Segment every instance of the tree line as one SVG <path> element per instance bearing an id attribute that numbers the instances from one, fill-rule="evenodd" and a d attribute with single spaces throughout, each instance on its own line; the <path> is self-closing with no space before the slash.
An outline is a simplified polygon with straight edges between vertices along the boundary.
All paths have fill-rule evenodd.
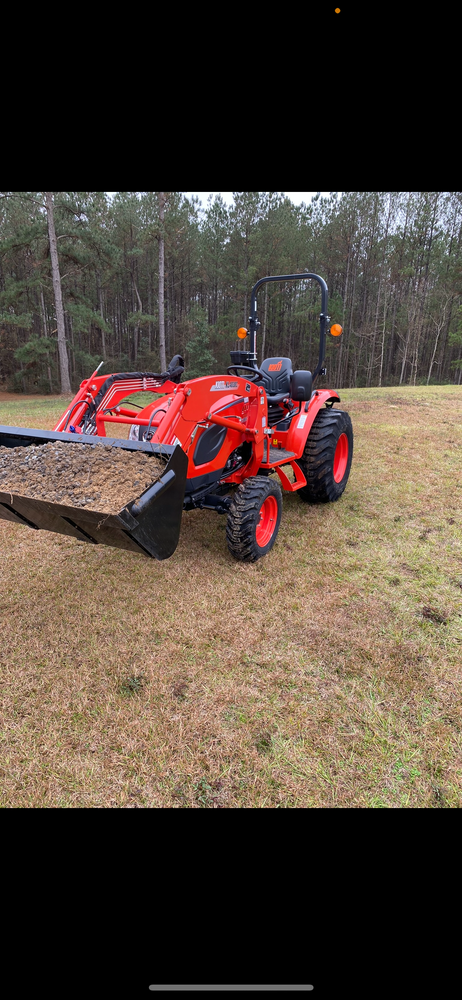
<path id="1" fill-rule="evenodd" d="M 69 393 L 103 361 L 102 373 L 120 371 L 164 371 L 173 354 L 181 354 L 186 360 L 186 377 L 225 372 L 231 351 L 249 343 L 236 340 L 237 327 L 248 326 L 251 287 L 265 275 L 315 272 L 328 282 L 330 322 L 342 324 L 343 337 L 327 339 L 326 384 L 340 387 L 462 382 L 462 193 L 445 192 L 352 192 L 314 197 L 310 203 L 297 206 L 278 192 L 234 192 L 231 207 L 218 195 L 205 206 L 179 192 L 118 192 L 111 200 L 104 192 L 0 192 L 0 385 L 17 392 Z M 281 355 L 291 357 L 295 368 L 313 368 L 317 363 L 320 295 L 316 282 L 300 281 L 262 285 L 258 297 L 259 333 L 257 343 L 258 358 Z"/>

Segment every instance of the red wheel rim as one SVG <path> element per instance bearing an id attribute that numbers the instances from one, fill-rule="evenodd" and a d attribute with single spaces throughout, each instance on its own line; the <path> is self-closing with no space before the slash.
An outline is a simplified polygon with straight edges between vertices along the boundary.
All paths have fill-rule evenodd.
<path id="1" fill-rule="evenodd" d="M 263 503 L 259 512 L 259 521 L 256 528 L 256 542 L 261 547 L 266 546 L 270 540 L 276 528 L 278 512 L 278 506 L 275 497 L 269 495 Z"/>
<path id="2" fill-rule="evenodd" d="M 333 471 L 334 480 L 338 483 L 344 478 L 348 460 L 348 439 L 346 434 L 342 433 L 338 440 L 334 456 Z"/>

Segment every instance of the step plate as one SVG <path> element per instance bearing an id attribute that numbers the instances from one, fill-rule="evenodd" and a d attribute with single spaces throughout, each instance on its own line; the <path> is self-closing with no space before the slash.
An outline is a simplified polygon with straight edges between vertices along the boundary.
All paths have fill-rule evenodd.
<path id="1" fill-rule="evenodd" d="M 286 449 L 270 447 L 269 454 L 269 462 L 262 462 L 262 468 L 268 468 L 287 463 L 296 457 L 296 453 L 290 452 Z"/>

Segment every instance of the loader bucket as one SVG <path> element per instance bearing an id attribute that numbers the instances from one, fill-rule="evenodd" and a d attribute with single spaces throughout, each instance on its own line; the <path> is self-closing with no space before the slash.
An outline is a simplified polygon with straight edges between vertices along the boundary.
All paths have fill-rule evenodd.
<path id="1" fill-rule="evenodd" d="M 65 534 L 86 542 L 109 545 L 162 560 L 171 556 L 177 547 L 180 531 L 187 471 L 187 457 L 179 445 L 171 446 L 88 435 L 12 427 L 0 425 L 0 447 L 18 448 L 58 441 L 68 443 L 70 448 L 77 444 L 100 444 L 106 447 L 147 452 L 155 455 L 165 463 L 165 468 L 155 482 L 115 513 L 110 513 L 43 500 L 9 492 L 0 482 L 0 518 L 36 529 L 42 529 Z"/>

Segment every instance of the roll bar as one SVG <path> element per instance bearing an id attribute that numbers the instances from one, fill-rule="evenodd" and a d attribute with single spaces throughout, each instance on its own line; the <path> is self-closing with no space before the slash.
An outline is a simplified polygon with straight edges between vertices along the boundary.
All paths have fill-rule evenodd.
<path id="1" fill-rule="evenodd" d="M 313 380 L 320 374 L 324 374 L 325 370 L 323 366 L 325 355 L 326 325 L 330 318 L 327 314 L 328 290 L 326 282 L 319 276 L 313 273 L 304 272 L 299 274 L 295 274 L 272 276 L 265 277 L 256 282 L 251 293 L 251 301 L 250 308 L 251 314 L 249 318 L 250 330 L 250 354 L 254 356 L 251 358 L 257 363 L 256 346 L 256 331 L 260 323 L 257 317 L 256 306 L 256 292 L 263 283 L 271 281 L 304 280 L 311 279 L 317 281 L 321 288 L 322 296 L 322 300 L 320 318 L 320 340 L 318 365 L 312 374 Z"/>

